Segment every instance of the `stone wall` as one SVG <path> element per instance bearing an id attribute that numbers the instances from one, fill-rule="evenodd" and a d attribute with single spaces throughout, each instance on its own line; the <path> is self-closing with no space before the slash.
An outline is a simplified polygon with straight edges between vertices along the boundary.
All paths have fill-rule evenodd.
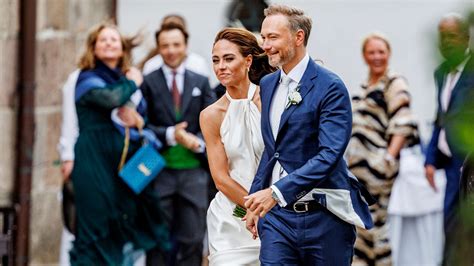
<path id="1" fill-rule="evenodd" d="M 16 98 L 15 90 L 17 82 L 17 53 L 19 24 L 18 13 L 18 1 L 10 0 L 0 0 L 0 122 L 2 125 L 2 133 L 0 139 L 0 146 L 2 150 L 0 153 L 0 205 L 2 206 L 11 204 L 11 194 L 13 187 L 14 164 L 15 156 L 14 150 L 15 140 L 16 114 L 15 110 Z"/>
<path id="2" fill-rule="evenodd" d="M 88 29 L 93 25 L 111 17 L 113 0 L 37 0 L 36 71 L 36 86 L 35 112 L 36 126 L 34 150 L 32 189 L 31 193 L 30 252 L 30 264 L 58 264 L 60 238 L 62 229 L 61 206 L 58 197 L 61 186 L 62 179 L 58 162 L 59 158 L 56 148 L 60 133 L 62 95 L 61 88 L 69 73 L 74 70 L 78 58 L 83 49 Z M 11 203 L 11 195 L 13 188 L 15 153 L 14 149 L 15 138 L 17 95 L 15 91 L 18 79 L 17 59 L 18 55 L 19 12 L 20 0 L 0 0 L 0 121 L 2 125 L 2 136 L 0 140 L 0 146 L 3 150 L 0 154 L 0 205 L 7 205 Z"/>

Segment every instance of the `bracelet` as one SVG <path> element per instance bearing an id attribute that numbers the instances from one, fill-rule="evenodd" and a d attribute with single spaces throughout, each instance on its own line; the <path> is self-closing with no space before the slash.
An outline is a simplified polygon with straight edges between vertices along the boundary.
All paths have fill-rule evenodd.
<path id="1" fill-rule="evenodd" d="M 395 161 L 395 157 L 391 155 L 391 154 L 387 152 L 386 154 L 385 152 L 384 158 L 385 160 L 391 162 Z"/>

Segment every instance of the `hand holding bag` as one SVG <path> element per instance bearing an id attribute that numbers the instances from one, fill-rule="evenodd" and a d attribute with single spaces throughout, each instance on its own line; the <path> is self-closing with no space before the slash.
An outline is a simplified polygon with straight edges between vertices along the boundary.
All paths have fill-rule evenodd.
<path id="1" fill-rule="evenodd" d="M 128 150 L 130 135 L 128 126 L 125 130 L 125 143 L 119 168 L 119 175 L 122 180 L 137 194 L 141 193 L 146 186 L 151 182 L 166 165 L 164 158 L 153 148 L 153 145 L 145 141 L 140 149 L 124 164 Z"/>

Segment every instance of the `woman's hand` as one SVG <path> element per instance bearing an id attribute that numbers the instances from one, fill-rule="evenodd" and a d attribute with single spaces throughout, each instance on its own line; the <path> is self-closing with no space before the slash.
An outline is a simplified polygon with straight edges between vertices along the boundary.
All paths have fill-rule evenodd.
<path id="1" fill-rule="evenodd" d="M 428 182 L 431 188 L 436 192 L 438 192 L 438 190 L 435 181 L 434 177 L 435 175 L 436 168 L 432 165 L 426 165 L 425 168 L 425 175 Z"/>
<path id="2" fill-rule="evenodd" d="M 140 71 L 135 67 L 131 67 L 126 73 L 127 80 L 128 79 L 134 81 L 137 87 L 141 85 L 143 81 L 143 77 Z"/>
<path id="3" fill-rule="evenodd" d="M 122 121 L 126 127 L 130 127 L 143 128 L 144 121 L 140 114 L 133 108 L 127 106 L 123 106 L 118 109 L 118 113 L 117 114 L 118 116 Z"/>
<path id="4" fill-rule="evenodd" d="M 64 182 L 68 180 L 73 169 L 74 163 L 74 161 L 70 160 L 66 160 L 61 163 L 61 173 L 63 176 L 63 180 Z"/>
<path id="5" fill-rule="evenodd" d="M 258 238 L 258 231 L 257 227 L 259 218 L 259 215 L 256 214 L 251 211 L 248 210 L 246 215 L 245 216 L 242 220 L 246 222 L 246 227 L 248 231 L 252 234 L 252 237 L 254 240 Z"/>

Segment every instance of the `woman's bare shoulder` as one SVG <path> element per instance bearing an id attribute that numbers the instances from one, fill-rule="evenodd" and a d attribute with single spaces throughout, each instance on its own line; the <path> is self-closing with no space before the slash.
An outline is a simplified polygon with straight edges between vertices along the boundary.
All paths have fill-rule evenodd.
<path id="1" fill-rule="evenodd" d="M 227 110 L 229 104 L 227 99 L 223 96 L 215 102 L 207 107 L 203 110 L 201 111 L 200 116 L 201 123 L 206 122 L 205 124 L 218 124 L 222 123 L 223 118 Z"/>
<path id="2" fill-rule="evenodd" d="M 221 113 L 225 113 L 227 109 L 228 105 L 228 103 L 227 99 L 223 96 L 221 98 L 216 101 L 212 104 L 207 107 L 203 110 L 202 110 L 201 114 L 208 115 L 218 115 Z"/>

